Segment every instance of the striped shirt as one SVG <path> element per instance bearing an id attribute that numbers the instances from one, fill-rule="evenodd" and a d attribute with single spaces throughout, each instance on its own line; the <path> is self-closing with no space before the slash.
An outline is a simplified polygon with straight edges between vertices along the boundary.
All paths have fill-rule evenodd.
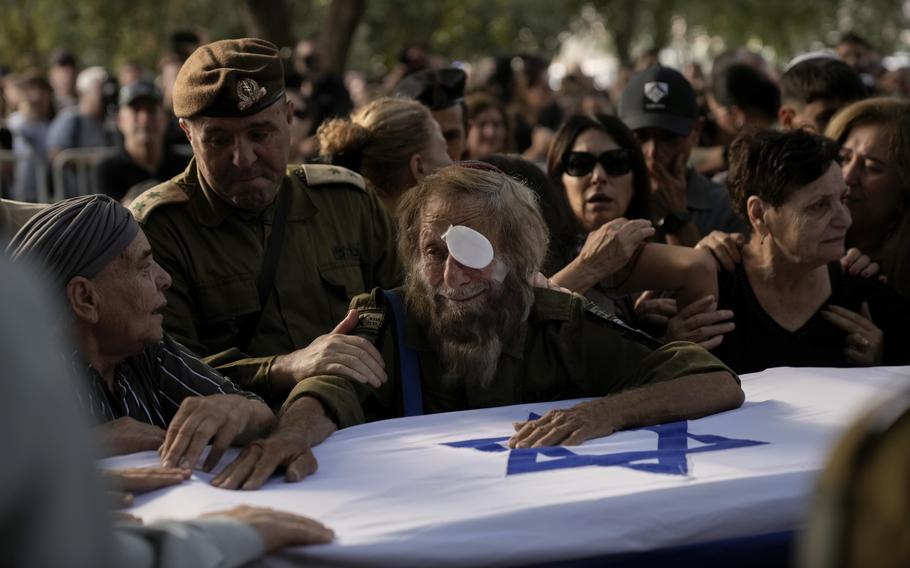
<path id="1" fill-rule="evenodd" d="M 78 373 L 87 374 L 89 379 L 88 388 L 79 393 L 82 405 L 98 424 L 122 417 L 128 417 L 166 429 L 185 398 L 192 396 L 205 396 L 219 394 L 238 394 L 247 398 L 262 401 L 254 394 L 241 390 L 231 381 L 198 359 L 195 355 L 166 334 L 160 343 L 147 347 L 142 353 L 128 358 L 116 367 L 113 388 L 109 390 L 102 376 L 76 353 L 73 358 L 73 368 Z"/>

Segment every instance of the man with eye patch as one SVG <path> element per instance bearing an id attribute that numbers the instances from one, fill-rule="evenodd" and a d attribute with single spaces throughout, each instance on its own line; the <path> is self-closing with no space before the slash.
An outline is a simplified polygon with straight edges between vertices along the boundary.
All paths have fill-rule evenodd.
<path id="1" fill-rule="evenodd" d="M 704 236 L 715 230 L 730 232 L 744 232 L 745 224 L 733 213 L 727 191 L 686 165 L 697 142 L 704 120 L 699 114 L 695 93 L 690 83 L 678 71 L 656 65 L 633 76 L 622 92 L 618 116 L 634 133 L 642 148 L 651 178 L 651 210 L 660 235 L 670 244 L 693 246 Z"/>
<path id="2" fill-rule="evenodd" d="M 143 193 L 130 207 L 150 239 L 156 259 L 174 279 L 166 294 L 165 327 L 175 338 L 229 378 L 278 405 L 300 378 L 329 371 L 358 380 L 379 381 L 386 378 L 380 355 L 368 341 L 347 334 L 357 323 L 356 314 L 347 313 L 351 297 L 377 286 L 392 287 L 401 282 L 393 226 L 387 212 L 359 175 L 340 167 L 318 165 L 288 166 L 291 124 L 295 107 L 286 97 L 282 64 L 276 46 L 260 39 L 222 40 L 198 48 L 180 69 L 173 91 L 173 109 L 193 149 L 193 158 L 184 173 Z"/>
<path id="3" fill-rule="evenodd" d="M 294 453 L 308 450 L 338 428 L 395 417 L 586 397 L 597 398 L 568 408 L 551 411 L 539 419 L 515 424 L 512 447 L 576 444 L 626 428 L 699 417 L 738 407 L 744 398 L 735 374 L 700 346 L 679 341 L 662 346 L 597 309 L 580 296 L 560 291 L 534 287 L 531 282 L 546 253 L 547 231 L 531 190 L 487 164 L 463 162 L 442 168 L 405 194 L 398 210 L 399 246 L 407 271 L 404 287 L 357 296 L 351 305 L 362 317 L 356 333 L 370 339 L 381 352 L 389 378 L 380 384 L 366 384 L 330 374 L 309 377 L 298 383 L 284 404 L 276 433 L 244 450 L 238 459 L 212 481 L 217 487 L 253 489 L 264 483 L 276 468 L 293 463 Z"/>

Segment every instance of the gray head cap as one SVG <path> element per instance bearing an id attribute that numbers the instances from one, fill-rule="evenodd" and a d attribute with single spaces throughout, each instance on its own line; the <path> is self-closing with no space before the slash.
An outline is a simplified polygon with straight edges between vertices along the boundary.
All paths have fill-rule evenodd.
<path id="1" fill-rule="evenodd" d="M 23 259 L 42 270 L 55 290 L 62 288 L 75 276 L 93 278 L 134 240 L 140 228 L 129 211 L 112 198 L 102 195 L 90 195 L 62 200 L 41 211 L 29 220 L 14 236 L 7 249 L 12 259 L 17 262 Z"/>

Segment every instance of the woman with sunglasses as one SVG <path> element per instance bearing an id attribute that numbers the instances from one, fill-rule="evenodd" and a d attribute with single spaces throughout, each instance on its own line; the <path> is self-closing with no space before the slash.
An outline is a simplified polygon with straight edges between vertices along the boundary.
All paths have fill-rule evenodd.
<path id="1" fill-rule="evenodd" d="M 615 314 L 627 322 L 646 323 L 662 326 L 676 312 L 676 302 L 668 298 L 655 299 L 638 305 L 639 318 L 635 317 L 636 305 L 629 292 L 655 289 L 675 292 L 681 307 L 716 292 L 713 263 L 708 253 L 688 248 L 646 243 L 656 233 L 649 216 L 650 183 L 643 155 L 631 131 L 616 117 L 599 114 L 571 116 L 557 131 L 548 155 L 548 174 L 555 185 L 560 188 L 575 218 L 579 235 L 578 254 L 551 278 L 554 283 L 585 296 L 607 312 Z"/>

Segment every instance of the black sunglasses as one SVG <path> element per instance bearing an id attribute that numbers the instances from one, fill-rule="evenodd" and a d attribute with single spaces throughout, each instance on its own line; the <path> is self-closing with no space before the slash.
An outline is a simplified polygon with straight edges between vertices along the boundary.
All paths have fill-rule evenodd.
<path id="1" fill-rule="evenodd" d="M 630 150 L 621 148 L 603 152 L 598 157 L 588 152 L 568 152 L 563 159 L 563 168 L 565 173 L 573 177 L 580 177 L 590 174 L 593 170 L 596 163 L 600 163 L 606 173 L 611 176 L 620 176 L 629 173 L 632 168 L 632 154 Z"/>

